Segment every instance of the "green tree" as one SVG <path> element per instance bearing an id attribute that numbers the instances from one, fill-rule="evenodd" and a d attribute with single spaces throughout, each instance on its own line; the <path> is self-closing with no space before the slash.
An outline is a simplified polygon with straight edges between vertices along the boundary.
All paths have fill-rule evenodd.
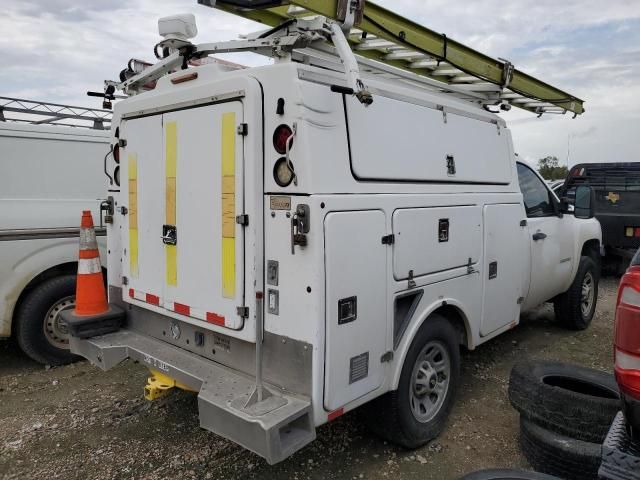
<path id="1" fill-rule="evenodd" d="M 566 166 L 560 166 L 558 157 L 553 156 L 548 156 L 538 161 L 538 170 L 542 177 L 547 180 L 558 180 L 563 179 L 568 175 L 568 170 Z"/>

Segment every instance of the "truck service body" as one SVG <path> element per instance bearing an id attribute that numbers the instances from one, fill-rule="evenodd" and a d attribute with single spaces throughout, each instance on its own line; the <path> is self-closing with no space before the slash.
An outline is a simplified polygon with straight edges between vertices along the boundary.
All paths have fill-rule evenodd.
<path id="1" fill-rule="evenodd" d="M 125 309 L 121 328 L 111 333 L 87 338 L 71 337 L 72 350 L 107 370 L 129 357 L 148 365 L 155 380 L 197 391 L 201 425 L 264 456 L 271 464 L 282 460 L 314 439 L 316 427 L 374 399 L 407 390 L 416 425 L 442 423 L 456 391 L 460 345 L 472 349 L 518 324 L 521 312 L 562 295 L 573 287 L 588 255 L 597 255 L 601 236 L 598 222 L 561 213 L 558 201 L 534 171 L 516 161 L 510 132 L 501 118 L 476 104 L 378 75 L 361 74 L 374 103 L 367 104 L 345 89 L 345 73 L 287 60 L 240 71 L 209 64 L 160 76 L 154 89 L 115 104 L 112 142 L 118 145 L 121 171 L 121 190 L 113 194 L 114 221 L 107 225 L 109 301 Z M 430 433 L 399 442 L 411 447 L 434 436 Z M 445 333 L 430 337 L 431 325 Z M 585 316 L 596 306 L 593 295 Z M 592 276 L 597 295 L 597 271 Z"/>

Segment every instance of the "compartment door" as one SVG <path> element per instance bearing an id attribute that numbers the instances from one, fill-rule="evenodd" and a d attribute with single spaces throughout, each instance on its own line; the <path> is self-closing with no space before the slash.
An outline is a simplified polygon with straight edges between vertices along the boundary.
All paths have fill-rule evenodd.
<path id="1" fill-rule="evenodd" d="M 484 280 L 483 311 L 482 316 L 481 335 L 485 336 L 503 327 L 519 320 L 521 305 L 517 302 L 520 297 L 524 298 L 528 284 L 528 277 L 530 257 L 529 252 L 528 229 L 519 225 L 524 216 L 523 207 L 519 204 L 496 204 L 484 206 L 484 266 L 483 270 Z"/>
<path id="2" fill-rule="evenodd" d="M 128 141 L 120 154 L 121 202 L 127 211 L 127 215 L 122 218 L 122 273 L 128 280 L 128 288 L 123 289 L 123 296 L 125 301 L 137 300 L 154 305 L 160 305 L 164 287 L 164 279 L 162 263 L 163 246 L 160 238 L 163 216 L 161 208 L 163 191 L 160 186 L 164 176 L 162 145 L 162 116 L 151 116 L 138 119 L 123 121 L 120 127 L 120 138 Z"/>
<path id="3" fill-rule="evenodd" d="M 339 212 L 328 214 L 325 219 L 326 315 L 325 380 L 324 405 L 327 410 L 332 411 L 380 387 L 384 379 L 384 365 L 380 360 L 386 350 L 387 328 L 387 247 L 380 242 L 385 233 L 385 216 L 383 211 L 375 211 Z"/>
<path id="4" fill-rule="evenodd" d="M 178 314 L 233 329 L 242 328 L 243 320 L 238 314 L 237 307 L 244 306 L 244 228 L 236 223 L 236 215 L 244 213 L 243 176 L 243 137 L 236 132 L 243 119 L 242 102 L 236 101 L 163 114 L 164 176 L 163 214 L 162 231 L 163 253 L 164 307 Z"/>

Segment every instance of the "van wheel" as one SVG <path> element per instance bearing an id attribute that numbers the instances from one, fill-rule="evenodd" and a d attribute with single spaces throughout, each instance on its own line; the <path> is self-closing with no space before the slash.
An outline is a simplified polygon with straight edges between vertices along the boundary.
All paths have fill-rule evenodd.
<path id="1" fill-rule="evenodd" d="M 75 293 L 76 277 L 72 275 L 65 275 L 46 280 L 38 285 L 28 292 L 17 310 L 15 320 L 15 335 L 19 346 L 28 356 L 39 363 L 51 365 L 60 365 L 69 363 L 78 357 L 69 352 L 69 337 L 66 325 L 61 319 L 60 312 L 75 307 Z"/>
<path id="2" fill-rule="evenodd" d="M 433 315 L 420 329 L 409 349 L 402 370 L 397 390 L 388 393 L 364 406 L 367 423 L 373 432 L 386 439 L 403 447 L 411 449 L 418 448 L 438 436 L 443 429 L 454 401 L 459 379 L 460 357 L 458 339 L 455 329 L 447 319 L 439 315 Z"/>
<path id="3" fill-rule="evenodd" d="M 597 266 L 592 258 L 585 256 L 581 256 L 579 267 L 573 282 L 569 289 L 565 292 L 557 297 L 554 302 L 554 309 L 556 318 L 569 328 L 576 330 L 584 330 L 589 326 L 593 318 L 597 304 L 599 275 Z"/>

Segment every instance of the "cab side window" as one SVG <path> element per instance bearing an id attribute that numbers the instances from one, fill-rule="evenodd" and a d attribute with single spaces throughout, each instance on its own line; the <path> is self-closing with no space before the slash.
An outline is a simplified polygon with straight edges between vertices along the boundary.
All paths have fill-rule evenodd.
<path id="1" fill-rule="evenodd" d="M 520 188 L 523 195 L 526 213 L 528 217 L 541 217 L 555 215 L 555 211 L 550 192 L 536 174 L 528 167 L 518 162 L 517 167 Z"/>

